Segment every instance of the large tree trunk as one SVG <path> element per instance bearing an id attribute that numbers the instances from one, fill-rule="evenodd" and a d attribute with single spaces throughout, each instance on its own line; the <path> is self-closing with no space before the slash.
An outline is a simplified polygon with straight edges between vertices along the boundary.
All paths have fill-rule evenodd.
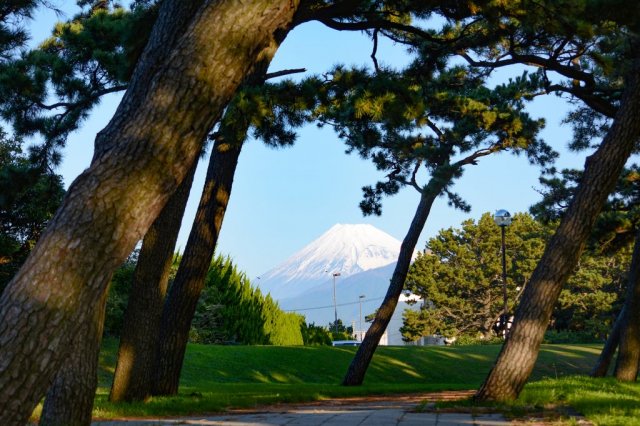
<path id="1" fill-rule="evenodd" d="M 112 273 L 122 262 L 146 232 L 193 163 L 210 128 L 258 59 L 270 58 L 276 50 L 274 35 L 289 27 L 298 4 L 296 0 L 256 0 L 251 2 L 194 0 L 190 1 L 164 0 L 147 46 L 139 61 L 128 89 L 112 120 L 97 136 L 95 154 L 90 168 L 81 174 L 71 186 L 62 205 L 24 265 L 4 291 L 0 300 L 0 425 L 24 424 L 37 403 L 43 396 L 68 353 L 73 339 L 101 301 Z"/>
<path id="2" fill-rule="evenodd" d="M 40 420 L 40 426 L 79 426 L 91 424 L 93 403 L 98 382 L 97 374 L 100 346 L 102 338 L 106 300 L 106 292 L 102 299 L 95 308 L 92 319 L 84 323 L 74 339 L 68 355 L 65 360 L 46 396 Z"/>
<path id="3" fill-rule="evenodd" d="M 173 395 L 178 393 L 180 374 L 186 350 L 191 325 L 217 243 L 230 197 L 236 168 L 242 147 L 246 139 L 251 117 L 247 116 L 239 116 L 237 111 L 229 107 L 224 117 L 216 134 L 202 194 L 182 259 L 166 300 L 161 319 L 159 343 L 157 349 L 152 392 L 156 395 Z M 255 66 L 252 74 L 247 77 L 244 86 L 264 85 L 270 61 L 262 61 Z M 275 42 L 281 42 L 286 35 L 284 31 Z"/>
<path id="4" fill-rule="evenodd" d="M 640 358 L 640 232 L 636 237 L 628 278 L 627 299 L 625 303 L 627 307 L 626 321 L 623 324 L 620 336 L 620 341 L 617 361 L 614 374 L 618 380 L 630 382 L 635 381 L 637 377 Z"/>
<path id="5" fill-rule="evenodd" d="M 161 318 L 176 242 L 198 162 L 194 162 L 187 176 L 169 200 L 145 236 L 136 267 L 120 338 L 117 363 L 110 395 L 110 401 L 140 401 L 151 395 L 151 386 Z"/>
<path id="6" fill-rule="evenodd" d="M 606 198 L 613 188 L 640 135 L 640 88 L 638 70 L 636 66 L 630 74 L 620 108 L 609 131 L 597 151 L 587 159 L 584 174 L 575 195 L 556 232 L 551 239 L 524 292 L 515 315 L 514 324 L 494 366 L 476 396 L 479 400 L 511 400 L 517 398 L 532 370 L 555 303 L 564 284 L 577 264 L 587 239 Z"/>
<path id="7" fill-rule="evenodd" d="M 383 301 L 376 314 L 375 318 L 350 365 L 342 383 L 345 386 L 357 386 L 362 384 L 367 370 L 374 354 L 394 312 L 403 288 L 417 242 L 429 215 L 433 203 L 442 188 L 434 189 L 431 184 L 421 193 L 421 198 L 408 231 L 402 242 L 398 260 L 393 273 L 388 290 Z"/>
<path id="8" fill-rule="evenodd" d="M 618 346 L 619 345 L 621 332 L 626 321 L 627 313 L 627 303 L 626 300 L 616 320 L 601 352 L 593 368 L 590 373 L 590 376 L 595 377 L 605 377 L 609 370 L 611 362 Z"/>
<path id="9" fill-rule="evenodd" d="M 158 395 L 172 395 L 177 393 L 180 374 L 188 340 L 190 327 L 212 258 L 227 207 L 240 151 L 244 140 L 228 142 L 221 139 L 215 142 L 208 169 L 205 184 L 198 208 L 183 256 L 174 281 L 167 297 L 161 320 L 159 344 L 157 348 L 153 394 Z"/>

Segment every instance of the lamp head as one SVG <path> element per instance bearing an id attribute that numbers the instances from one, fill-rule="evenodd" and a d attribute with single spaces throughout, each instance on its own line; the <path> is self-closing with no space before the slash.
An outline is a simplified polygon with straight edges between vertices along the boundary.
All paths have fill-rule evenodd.
<path id="1" fill-rule="evenodd" d="M 512 216 L 507 210 L 501 209 L 497 211 L 496 212 L 493 217 L 496 224 L 501 227 L 508 226 L 511 224 Z"/>

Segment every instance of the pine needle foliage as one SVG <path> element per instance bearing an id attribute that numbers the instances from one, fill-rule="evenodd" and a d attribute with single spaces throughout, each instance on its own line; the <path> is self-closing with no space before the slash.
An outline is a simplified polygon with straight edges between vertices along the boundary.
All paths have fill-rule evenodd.
<path id="1" fill-rule="evenodd" d="M 0 116 L 12 125 L 15 134 L 19 136 L 39 136 L 42 142 L 31 147 L 32 161 L 45 166 L 55 166 L 60 160 L 59 150 L 65 145 L 68 134 L 77 129 L 104 95 L 124 90 L 139 56 L 146 42 L 151 27 L 155 19 L 156 7 L 148 2 L 134 2 L 132 9 L 125 9 L 108 1 L 96 1 L 68 21 L 56 24 L 51 36 L 32 50 L 23 50 L 9 60 L 0 63 Z"/>
<path id="2" fill-rule="evenodd" d="M 640 224 L 640 210 L 639 206 L 640 198 L 640 169 L 637 165 L 631 164 L 623 171 L 614 190 L 610 195 L 595 225 L 589 244 L 591 250 L 607 254 L 611 254 L 623 249 L 628 249 L 634 239 Z M 538 219 L 545 222 L 552 222 L 561 219 L 582 177 L 582 171 L 573 169 L 565 169 L 548 177 L 540 177 L 542 200 L 530 207 L 530 212 Z"/>
<path id="3" fill-rule="evenodd" d="M 331 80 L 319 94 L 320 99 L 314 114 L 320 125 L 330 125 L 346 143 L 348 152 L 354 152 L 372 161 L 387 176 L 374 185 L 363 188 L 364 199 L 360 206 L 364 214 L 381 214 L 381 203 L 383 195 L 393 195 L 405 186 L 413 187 L 420 192 L 437 188 L 436 193 L 447 196 L 450 205 L 465 210 L 469 208 L 459 196 L 448 189 L 453 181 L 462 175 L 464 166 L 476 164 L 481 157 L 500 151 L 509 151 L 526 154 L 532 163 L 546 165 L 557 155 L 536 135 L 544 124 L 543 120 L 531 118 L 524 110 L 526 95 L 536 89 L 540 82 L 536 75 L 525 74 L 493 88 L 487 85 L 483 76 L 464 66 L 447 66 L 442 62 L 417 60 L 403 71 L 383 70 L 373 73 L 365 69 L 336 68 L 331 75 Z M 426 173 L 429 178 L 428 186 L 417 182 Z"/>
<path id="4" fill-rule="evenodd" d="M 10 137 L 0 128 L 0 293 L 22 264 L 33 247 L 61 202 L 65 192 L 63 186 L 62 177 L 49 171 L 44 171 L 39 168 L 33 167 L 28 158 L 23 152 L 20 141 Z"/>

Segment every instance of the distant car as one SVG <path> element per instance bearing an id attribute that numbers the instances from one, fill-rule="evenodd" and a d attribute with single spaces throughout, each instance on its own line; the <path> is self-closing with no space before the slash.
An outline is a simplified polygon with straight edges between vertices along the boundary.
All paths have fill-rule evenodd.
<path id="1" fill-rule="evenodd" d="M 358 346 L 362 343 L 360 341 L 352 340 L 339 340 L 337 341 L 332 341 L 332 346 Z"/>

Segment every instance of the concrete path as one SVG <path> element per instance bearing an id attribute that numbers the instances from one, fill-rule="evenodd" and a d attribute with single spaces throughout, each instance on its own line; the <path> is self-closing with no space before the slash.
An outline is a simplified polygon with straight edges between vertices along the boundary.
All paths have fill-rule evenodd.
<path id="1" fill-rule="evenodd" d="M 354 425 L 377 426 L 395 425 L 410 426 L 443 426 L 466 425 L 491 425 L 500 426 L 510 424 L 500 415 L 484 415 L 473 417 L 469 414 L 409 413 L 396 409 L 356 410 L 301 409 L 284 413 L 266 413 L 242 414 L 208 417 L 175 419 L 171 420 L 137 420 L 110 422 L 97 422 L 92 424 L 101 426 L 122 425 L 136 426 L 185 425 L 218 425 L 241 426 L 286 425 L 325 426 L 343 426 Z"/>
<path id="2" fill-rule="evenodd" d="M 125 425 L 130 426 L 201 425 L 257 426 L 278 425 L 337 426 L 349 426 L 353 425 L 374 426 L 399 425 L 406 426 L 439 426 L 472 425 L 501 426 L 510 424 L 501 414 L 487 414 L 474 416 L 470 414 L 452 413 L 417 413 L 412 411 L 419 402 L 425 400 L 420 395 L 401 398 L 366 398 L 340 399 L 307 404 L 273 406 L 251 411 L 239 410 L 221 415 L 166 419 L 145 419 L 93 422 L 94 426 L 106 426 Z"/>

